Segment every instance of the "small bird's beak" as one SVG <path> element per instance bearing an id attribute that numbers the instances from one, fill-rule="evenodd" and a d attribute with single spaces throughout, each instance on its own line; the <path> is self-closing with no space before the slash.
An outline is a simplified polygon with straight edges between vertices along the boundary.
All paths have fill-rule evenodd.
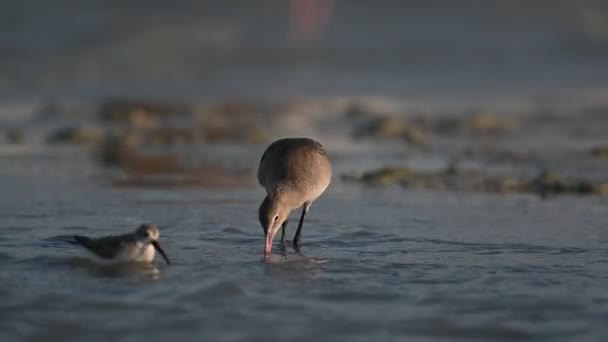
<path id="1" fill-rule="evenodd" d="M 151 243 L 154 247 L 162 256 L 166 262 L 167 264 L 171 264 L 170 261 L 164 251 L 160 246 L 158 242 L 159 241 L 153 240 L 155 241 L 151 241 Z"/>

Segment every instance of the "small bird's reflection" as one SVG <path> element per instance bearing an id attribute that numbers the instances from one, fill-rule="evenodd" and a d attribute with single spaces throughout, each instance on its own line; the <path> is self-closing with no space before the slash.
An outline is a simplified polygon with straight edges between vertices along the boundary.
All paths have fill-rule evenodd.
<path id="1" fill-rule="evenodd" d="M 104 264 L 90 259 L 78 257 L 73 257 L 68 260 L 68 264 L 72 267 L 85 270 L 97 277 L 104 278 L 116 278 L 136 275 L 151 279 L 160 279 L 160 269 L 156 264 L 152 263 L 131 262 L 119 263 L 110 263 Z"/>

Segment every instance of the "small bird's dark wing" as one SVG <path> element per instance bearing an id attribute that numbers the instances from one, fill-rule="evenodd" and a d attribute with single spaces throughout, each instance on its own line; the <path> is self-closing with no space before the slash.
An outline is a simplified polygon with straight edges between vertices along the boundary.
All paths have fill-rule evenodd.
<path id="1" fill-rule="evenodd" d="M 91 238 L 84 236 L 78 235 L 74 235 L 74 241 L 83 246 L 91 252 L 96 255 L 102 258 L 110 259 L 116 256 L 122 249 L 124 244 L 128 238 L 125 236 L 112 236 L 100 238 Z"/>

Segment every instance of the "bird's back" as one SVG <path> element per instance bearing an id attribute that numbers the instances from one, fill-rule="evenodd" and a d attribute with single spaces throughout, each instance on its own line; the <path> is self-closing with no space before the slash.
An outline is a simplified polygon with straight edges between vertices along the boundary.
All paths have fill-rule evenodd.
<path id="1" fill-rule="evenodd" d="M 124 234 L 126 235 L 104 237 L 100 238 L 91 238 L 78 235 L 74 236 L 75 241 L 89 250 L 89 251 L 102 258 L 109 259 L 114 258 L 122 252 L 125 244 L 131 243 L 135 243 L 135 238 L 130 234 Z"/>
<path id="2" fill-rule="evenodd" d="M 332 174 L 331 167 L 331 163 L 327 154 L 322 145 L 318 142 L 312 139 L 306 138 L 285 138 L 276 141 L 269 146 L 264 153 L 260 161 L 258 172 L 258 181 L 269 193 L 278 185 L 287 185 L 313 199 L 320 195 L 330 183 Z"/>

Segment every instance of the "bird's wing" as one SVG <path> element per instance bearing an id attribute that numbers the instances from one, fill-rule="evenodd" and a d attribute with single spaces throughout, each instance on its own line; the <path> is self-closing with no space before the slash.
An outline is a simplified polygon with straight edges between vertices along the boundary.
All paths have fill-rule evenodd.
<path id="1" fill-rule="evenodd" d="M 75 235 L 74 238 L 75 241 L 86 248 L 91 252 L 102 258 L 110 259 L 114 257 L 119 254 L 127 240 L 130 240 L 129 237 L 124 235 L 120 236 L 112 236 L 100 238 L 90 238 L 85 236 Z"/>
<path id="2" fill-rule="evenodd" d="M 261 157 L 259 166 L 258 171 L 258 181 L 260 185 L 264 187 L 266 186 L 263 171 L 264 167 L 263 166 L 271 154 L 278 151 L 280 147 L 284 145 L 286 138 L 275 141 L 270 145 L 269 145 Z M 267 168 L 266 173 L 273 171 L 273 170 Z"/>

